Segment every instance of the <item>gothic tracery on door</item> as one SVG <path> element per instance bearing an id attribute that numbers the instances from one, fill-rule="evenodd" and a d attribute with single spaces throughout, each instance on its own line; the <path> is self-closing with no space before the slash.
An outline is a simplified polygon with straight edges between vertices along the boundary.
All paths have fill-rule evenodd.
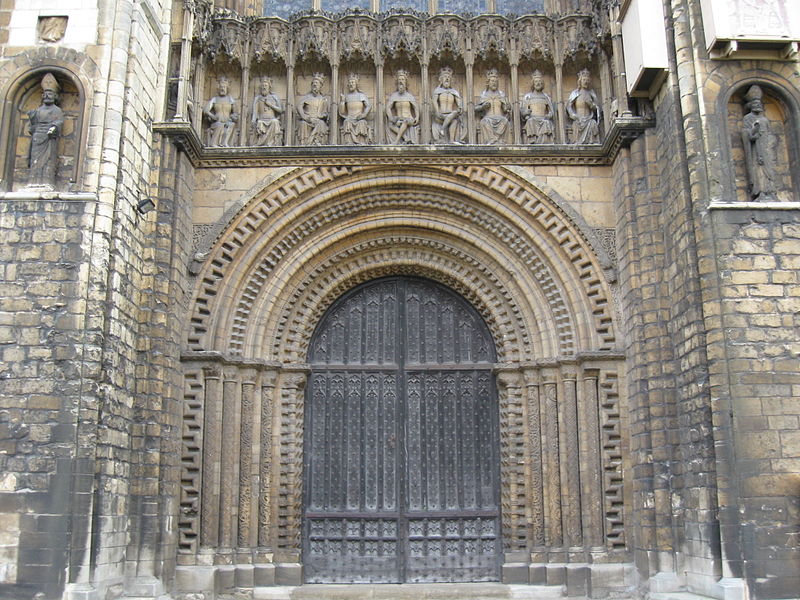
<path id="1" fill-rule="evenodd" d="M 312 369 L 306 407 L 304 483 L 303 563 L 307 582 L 449 582 L 498 580 L 500 560 L 499 455 L 497 398 L 492 371 L 494 346 L 486 324 L 468 303 L 449 289 L 426 280 L 400 277 L 369 282 L 344 295 L 328 310 L 314 334 L 309 359 Z"/>

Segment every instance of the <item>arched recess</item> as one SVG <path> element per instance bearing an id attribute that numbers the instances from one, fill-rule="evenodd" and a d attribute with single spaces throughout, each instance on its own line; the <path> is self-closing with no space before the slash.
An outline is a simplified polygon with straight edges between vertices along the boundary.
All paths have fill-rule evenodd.
<path id="1" fill-rule="evenodd" d="M 782 85 L 763 79 L 747 78 L 730 87 L 726 94 L 719 96 L 727 101 L 723 113 L 726 117 L 724 122 L 730 144 L 724 148 L 723 156 L 730 164 L 732 177 L 726 178 L 726 196 L 739 201 L 748 201 L 752 200 L 748 190 L 748 175 L 745 163 L 743 143 L 743 122 L 746 112 L 746 95 L 753 86 L 758 86 L 763 94 L 762 101 L 764 116 L 770 124 L 772 169 L 775 177 L 774 183 L 777 189 L 773 200 L 790 201 L 800 196 L 800 178 L 797 173 L 800 168 L 800 152 L 797 120 L 798 102 Z"/>
<path id="2" fill-rule="evenodd" d="M 0 84 L 5 82 L 2 98 L 2 118 L 3 130 L 0 136 L 0 155 L 6 157 L 3 166 L 3 180 L 7 189 L 17 188 L 27 184 L 27 164 L 25 160 L 30 137 L 27 128 L 27 112 L 40 106 L 41 80 L 48 73 L 52 73 L 60 85 L 58 104 L 64 112 L 65 120 L 61 135 L 59 151 L 59 163 L 56 176 L 56 189 L 61 190 L 71 189 L 80 180 L 88 127 L 88 115 L 92 100 L 91 77 L 95 77 L 97 73 L 93 63 L 73 50 L 62 48 L 58 49 L 55 56 L 45 54 L 43 48 L 22 53 L 0 70 Z"/>
<path id="3" fill-rule="evenodd" d="M 393 167 L 301 168 L 283 175 L 242 205 L 200 258 L 192 314 L 186 328 L 183 497 L 180 546 L 183 564 L 210 564 L 201 555 L 248 547 L 266 549 L 279 568 L 300 561 L 304 392 L 308 370 L 305 362 L 312 333 L 324 312 L 340 295 L 364 282 L 386 276 L 406 275 L 427 278 L 451 288 L 470 302 L 486 322 L 496 343 L 500 420 L 500 457 L 503 551 L 545 557 L 558 550 L 581 548 L 586 563 L 590 551 L 610 563 L 627 561 L 623 517 L 622 460 L 625 429 L 619 382 L 621 357 L 616 348 L 610 285 L 603 272 L 607 266 L 576 214 L 521 175 L 509 169 L 472 167 L 402 169 Z M 517 568 L 527 560 L 514 553 Z"/>

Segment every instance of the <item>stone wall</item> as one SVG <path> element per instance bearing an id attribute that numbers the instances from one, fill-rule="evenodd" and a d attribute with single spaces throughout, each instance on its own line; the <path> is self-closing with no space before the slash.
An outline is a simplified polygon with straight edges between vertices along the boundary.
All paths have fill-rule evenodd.
<path id="1" fill-rule="evenodd" d="M 3 518 L 3 596 L 29 596 L 39 589 L 51 598 L 59 594 L 65 583 L 66 569 L 85 548 L 85 537 L 92 511 L 94 445 L 100 388 L 102 336 L 90 318 L 89 307 L 98 300 L 97 272 L 89 268 L 96 256 L 94 232 L 97 218 L 97 201 L 91 195 L 49 200 L 31 195 L 23 199 L 4 198 L 0 205 L 2 228 L 2 300 L 0 306 L 2 325 L 2 375 L 0 379 L 0 403 L 3 446 L 0 463 L 3 474 L 1 500 Z"/>

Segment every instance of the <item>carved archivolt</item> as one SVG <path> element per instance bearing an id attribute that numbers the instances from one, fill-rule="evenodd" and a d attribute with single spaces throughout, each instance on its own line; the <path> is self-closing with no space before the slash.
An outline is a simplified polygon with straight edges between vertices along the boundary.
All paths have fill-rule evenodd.
<path id="1" fill-rule="evenodd" d="M 233 355 L 290 362 L 302 361 L 309 336 L 324 308 L 341 292 L 367 278 L 402 272 L 424 275 L 451 285 L 474 302 L 492 328 L 503 361 L 574 355 L 578 351 L 612 349 L 615 345 L 607 287 L 598 257 L 576 223 L 549 198 L 506 170 L 477 168 L 435 169 L 412 177 L 400 170 L 362 169 L 301 169 L 277 181 L 239 211 L 213 247 L 200 272 L 188 342 L 191 350 L 217 350 Z"/>

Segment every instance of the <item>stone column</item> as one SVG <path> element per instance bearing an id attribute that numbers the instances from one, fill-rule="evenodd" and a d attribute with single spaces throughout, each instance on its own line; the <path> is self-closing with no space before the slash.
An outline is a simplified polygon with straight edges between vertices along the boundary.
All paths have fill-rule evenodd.
<path id="1" fill-rule="evenodd" d="M 582 536 L 580 468 L 580 458 L 578 442 L 577 395 L 577 380 L 576 369 L 574 365 L 562 366 L 562 378 L 564 394 L 561 404 L 560 416 L 563 434 L 561 438 L 562 446 L 562 501 L 564 526 L 568 545 L 571 551 L 580 551 L 583 541 Z"/>
<path id="2" fill-rule="evenodd" d="M 517 59 L 512 59 L 511 65 L 511 88 L 509 96 L 509 100 L 512 108 L 512 118 L 513 136 L 512 140 L 514 144 L 522 144 L 521 133 L 520 100 L 519 86 L 518 63 Z"/>
<path id="3" fill-rule="evenodd" d="M 421 66 L 421 97 L 419 100 L 419 106 L 421 113 L 420 125 L 421 129 L 420 143 L 424 145 L 431 143 L 431 117 L 430 113 L 431 109 L 431 90 L 429 78 L 429 71 L 427 61 L 424 61 Z"/>
<path id="4" fill-rule="evenodd" d="M 466 116 L 465 124 L 468 133 L 466 141 L 470 144 L 475 144 L 477 139 L 475 107 L 474 99 L 476 92 L 474 82 L 474 61 L 471 52 L 468 52 L 466 58 L 466 89 L 463 100 L 464 108 L 464 113 L 462 117 Z"/>
<path id="5" fill-rule="evenodd" d="M 582 502 L 582 513 L 584 528 L 584 540 L 586 545 L 599 551 L 603 549 L 603 509 L 601 465 L 601 451 L 599 431 L 598 396 L 598 369 L 586 369 L 583 373 L 581 391 L 578 402 L 580 419 L 581 474 Z"/>
<path id="6" fill-rule="evenodd" d="M 260 408 L 259 471 L 258 545 L 260 549 L 270 549 L 274 542 L 271 529 L 272 516 L 271 505 L 272 465 L 273 450 L 273 436 L 275 411 L 273 411 L 275 386 L 277 372 L 273 367 L 262 373 L 259 404 Z"/>
<path id="7" fill-rule="evenodd" d="M 386 97 L 384 75 L 384 61 L 380 52 L 376 52 L 376 58 L 375 62 L 376 70 L 376 94 L 373 111 L 375 136 L 375 144 L 385 144 L 386 136 L 385 101 Z"/>
<path id="8" fill-rule="evenodd" d="M 537 369 L 529 368 L 524 371 L 525 389 L 525 399 L 527 406 L 527 422 L 529 469 L 529 498 L 531 517 L 531 535 L 532 551 L 542 551 L 545 545 L 545 516 L 543 491 L 542 438 L 542 426 L 540 401 L 540 377 Z"/>
<path id="9" fill-rule="evenodd" d="M 201 500 L 201 523 L 200 530 L 201 546 L 214 548 L 218 545 L 219 537 L 219 503 L 220 481 L 220 454 L 222 415 L 221 388 L 220 382 L 221 372 L 219 365 L 203 366 L 204 384 L 203 460 L 203 470 Z"/>
<path id="10" fill-rule="evenodd" d="M 178 79 L 177 102 L 176 111 L 174 117 L 174 121 L 188 121 L 190 116 L 187 113 L 187 109 L 189 81 L 189 74 L 191 66 L 191 44 L 194 26 L 194 15 L 192 11 L 184 7 L 183 20 L 183 27 L 181 37 L 181 50 Z"/>
<path id="11" fill-rule="evenodd" d="M 219 510 L 220 515 L 219 540 L 220 547 L 227 549 L 232 548 L 236 542 L 235 528 L 238 510 L 237 495 L 239 463 L 239 439 L 240 427 L 239 420 L 240 396 L 241 392 L 237 367 L 227 366 L 223 369 L 222 416 L 221 463 L 220 489 L 219 494 L 220 499 Z"/>
<path id="12" fill-rule="evenodd" d="M 542 443 L 544 459 L 544 494 L 546 525 L 545 535 L 547 547 L 551 550 L 560 548 L 563 544 L 561 501 L 561 477 L 559 463 L 559 434 L 557 372 L 552 368 L 547 368 L 542 371 L 541 386 L 544 392 L 542 400 L 543 428 Z"/>
<path id="13" fill-rule="evenodd" d="M 237 544 L 237 548 L 247 548 L 255 545 L 255 529 L 253 525 L 253 482 L 256 475 L 253 471 L 254 459 L 254 432 L 259 430 L 255 427 L 260 421 L 260 414 L 255 413 L 255 396 L 257 373 L 253 367 L 242 370 L 241 399 L 241 423 L 239 451 L 239 502 Z"/>

